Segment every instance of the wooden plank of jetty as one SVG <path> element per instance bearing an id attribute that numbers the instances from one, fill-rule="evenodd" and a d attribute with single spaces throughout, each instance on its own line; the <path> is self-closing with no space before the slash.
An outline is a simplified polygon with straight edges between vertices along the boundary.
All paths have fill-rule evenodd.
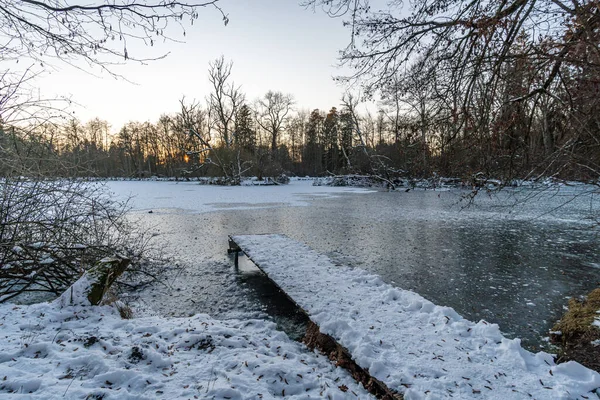
<path id="1" fill-rule="evenodd" d="M 277 282 L 271 279 L 271 282 L 308 318 L 309 322 L 303 341 L 311 349 L 317 348 L 331 359 L 335 361 L 337 365 L 348 370 L 355 380 L 362 383 L 366 389 L 377 397 L 384 400 L 402 400 L 403 398 L 401 394 L 394 390 L 389 389 L 384 383 L 373 377 L 356 363 L 349 352 L 332 337 L 321 332 L 318 326 L 311 320 L 308 312 L 287 293 L 279 286 Z M 229 244 L 228 253 L 234 253 L 234 262 L 237 269 L 239 262 L 239 253 L 243 252 L 262 272 L 266 274 L 265 270 L 235 242 L 234 236 L 229 236 Z"/>
<path id="2" fill-rule="evenodd" d="M 403 394 L 406 399 L 458 398 L 463 399 L 575 399 L 598 398 L 594 391 L 600 387 L 600 374 L 573 362 L 555 364 L 553 356 L 544 352 L 532 353 L 522 348 L 519 339 L 508 339 L 503 336 L 497 325 L 481 321 L 474 323 L 463 318 L 451 308 L 438 306 L 415 293 L 397 288 L 383 282 L 380 278 L 361 269 L 337 265 L 330 259 L 306 246 L 283 235 L 230 235 L 230 249 L 235 252 L 242 251 L 310 318 L 322 341 L 331 340 L 330 350 L 346 356 L 351 360 L 338 360 L 339 365 L 351 362 L 373 380 L 370 382 L 380 390 L 379 396 L 390 398 Z"/>

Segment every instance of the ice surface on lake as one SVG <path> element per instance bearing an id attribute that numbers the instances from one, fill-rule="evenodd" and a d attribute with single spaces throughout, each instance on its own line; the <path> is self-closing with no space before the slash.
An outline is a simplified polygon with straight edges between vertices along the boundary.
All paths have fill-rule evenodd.
<path id="1" fill-rule="evenodd" d="M 353 193 L 346 188 L 314 187 L 311 181 L 293 181 L 289 186 L 241 187 L 202 186 L 194 183 L 154 182 L 108 182 L 109 188 L 117 187 L 122 196 L 139 189 L 133 203 L 136 223 L 152 230 L 154 244 L 162 249 L 172 262 L 187 266 L 186 270 L 174 272 L 167 287 L 160 285 L 148 291 L 145 305 L 163 314 L 183 316 L 203 311 L 223 318 L 249 313 L 253 316 L 282 316 L 282 326 L 297 317 L 285 311 L 285 301 L 251 265 L 234 272 L 232 261 L 225 252 L 228 234 L 283 233 L 347 264 L 358 266 L 380 276 L 385 282 L 414 291 L 437 304 L 451 307 L 470 320 L 484 319 L 498 324 L 505 336 L 521 338 L 528 348 L 547 346 L 542 339 L 562 313 L 568 297 L 582 295 L 597 287 L 600 280 L 600 270 L 589 265 L 599 262 L 600 243 L 588 217 L 590 210 L 596 209 L 600 196 L 584 196 L 587 187 L 577 186 L 544 192 L 508 189 L 497 196 L 479 195 L 474 206 L 463 208 L 465 190 L 417 190 L 394 192 Z M 154 203 L 153 197 L 171 197 Z"/>
<path id="2" fill-rule="evenodd" d="M 227 186 L 201 185 L 196 182 L 131 181 L 113 181 L 107 183 L 110 189 L 118 199 L 124 200 L 131 196 L 131 204 L 134 210 L 155 210 L 176 209 L 199 213 L 220 210 L 261 208 L 288 206 L 307 206 L 309 198 L 332 198 L 342 193 L 369 193 L 373 190 L 343 187 L 313 186 L 311 180 L 305 181 L 293 180 L 287 185 L 259 186 Z"/>

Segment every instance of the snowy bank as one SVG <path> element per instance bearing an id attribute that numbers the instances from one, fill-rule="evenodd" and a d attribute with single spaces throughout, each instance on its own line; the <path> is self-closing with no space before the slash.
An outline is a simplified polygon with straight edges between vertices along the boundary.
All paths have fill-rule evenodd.
<path id="1" fill-rule="evenodd" d="M 356 399 L 373 398 L 345 372 L 333 366 L 325 357 L 307 351 L 303 345 L 292 341 L 272 323 L 260 320 L 215 320 L 206 315 L 172 319 L 153 317 L 125 320 L 121 319 L 115 307 L 69 306 L 62 308 L 56 302 L 26 306 L 0 304 L 0 397 L 48 399 L 70 398 L 84 399 L 154 399 L 158 398 L 243 399 L 268 399 L 279 397 L 294 399 Z"/>
<path id="2" fill-rule="evenodd" d="M 501 333 L 497 325 L 482 321 L 474 323 L 463 318 L 451 308 L 437 306 L 415 293 L 399 289 L 385 283 L 378 277 L 361 270 L 335 265 L 329 258 L 319 254 L 307 246 L 280 235 L 246 235 L 232 237 L 242 250 L 320 326 L 322 332 L 331 336 L 351 353 L 356 363 L 390 388 L 404 394 L 406 400 L 447 398 L 524 399 L 572 399 L 596 396 L 590 392 L 600 387 L 600 374 L 574 362 L 555 365 L 552 355 L 542 352 L 535 354 L 522 349 L 519 339 L 508 340 Z"/>

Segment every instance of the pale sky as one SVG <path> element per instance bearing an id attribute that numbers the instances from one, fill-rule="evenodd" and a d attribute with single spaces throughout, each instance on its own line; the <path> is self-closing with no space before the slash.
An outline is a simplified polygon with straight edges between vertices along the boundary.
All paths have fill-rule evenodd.
<path id="1" fill-rule="evenodd" d="M 157 121 L 161 114 L 176 112 L 180 98 L 203 100 L 210 90 L 207 75 L 208 63 L 221 55 L 234 63 L 232 77 L 245 93 L 250 102 L 270 90 L 293 94 L 299 109 L 328 109 L 339 104 L 343 89 L 334 82 L 332 77 L 343 72 L 336 67 L 338 52 L 349 43 L 350 32 L 342 26 L 342 19 L 332 19 L 319 10 L 315 13 L 300 6 L 299 1 L 265 0 L 239 1 L 223 0 L 218 3 L 230 17 L 230 23 L 225 27 L 219 14 L 211 9 L 200 9 L 200 17 L 193 26 L 186 25 L 186 37 L 182 35 L 179 27 L 173 24 L 170 36 L 186 42 L 156 45 L 151 49 L 156 56 L 170 50 L 168 58 L 141 65 L 132 62 L 114 69 L 137 84 L 117 80 L 96 69 L 96 77 L 63 64 L 56 64 L 60 71 L 49 71 L 37 82 L 44 96 L 67 95 L 83 106 L 74 108 L 74 115 L 84 122 L 95 117 L 108 120 L 115 132 L 127 121 Z M 128 52 L 135 57 L 137 51 L 145 52 L 149 50 L 130 47 Z"/>

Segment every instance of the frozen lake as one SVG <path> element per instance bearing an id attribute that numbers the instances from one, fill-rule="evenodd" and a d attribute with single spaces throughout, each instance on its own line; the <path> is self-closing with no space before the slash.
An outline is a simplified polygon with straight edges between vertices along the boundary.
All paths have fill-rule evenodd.
<path id="1" fill-rule="evenodd" d="M 585 294 L 600 284 L 600 239 L 588 216 L 600 208 L 600 201 L 590 195 L 572 196 L 583 192 L 583 187 L 567 188 L 537 196 L 524 204 L 513 204 L 534 192 L 505 190 L 498 198 L 479 197 L 475 205 L 464 209 L 460 199 L 466 192 L 457 190 L 439 191 L 381 192 L 344 188 L 313 187 L 310 181 L 294 181 L 288 186 L 249 187 L 217 187 L 188 182 L 108 182 L 109 188 L 122 198 L 132 194 L 133 218 L 156 234 L 155 244 L 162 249 L 170 262 L 187 266 L 185 270 L 169 277 L 167 286 L 155 286 L 142 296 L 149 309 L 167 315 L 186 315 L 203 312 L 224 318 L 243 315 L 272 317 L 292 334 L 300 318 L 290 313 L 289 304 L 253 266 L 243 262 L 236 271 L 227 250 L 227 234 L 281 233 L 302 242 L 342 263 L 372 271 L 397 287 L 414 291 L 439 305 L 450 306 L 467 318 L 497 323 L 507 336 L 523 338 L 523 344 L 533 349 L 543 344 L 541 338 L 561 315 L 568 297 Z"/>

